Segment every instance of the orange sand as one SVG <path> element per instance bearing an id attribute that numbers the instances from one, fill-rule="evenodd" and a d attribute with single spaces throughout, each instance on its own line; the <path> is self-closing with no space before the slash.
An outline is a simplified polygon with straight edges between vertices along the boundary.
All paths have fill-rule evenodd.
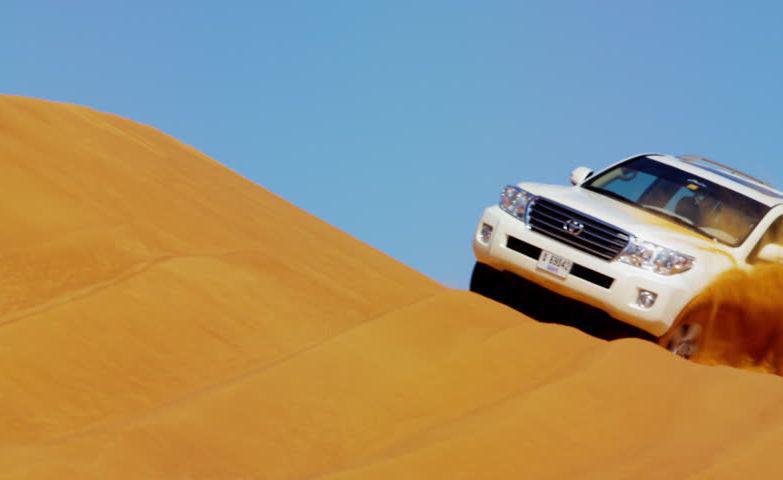
<path id="1" fill-rule="evenodd" d="M 106 479 L 443 478 L 779 478 L 783 472 L 783 379 L 776 376 L 693 364 L 674 357 L 654 345 L 634 340 L 605 343 L 566 327 L 538 324 L 509 309 L 469 293 L 448 290 L 278 198 L 199 153 L 149 127 L 79 107 L 11 97 L 0 97 L 0 222 L 0 478 Z"/>
<path id="2" fill-rule="evenodd" d="M 783 374 L 783 265 L 761 265 L 749 271 L 737 269 L 729 271 L 722 275 L 697 298 L 680 321 L 700 324 L 703 328 L 703 339 L 700 351 L 693 359 L 701 363 L 731 365 L 747 369 Z"/>

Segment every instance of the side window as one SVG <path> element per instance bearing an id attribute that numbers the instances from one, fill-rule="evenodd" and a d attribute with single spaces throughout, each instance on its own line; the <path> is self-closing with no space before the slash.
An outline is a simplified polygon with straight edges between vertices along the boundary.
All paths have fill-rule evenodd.
<path id="1" fill-rule="evenodd" d="M 783 216 L 781 216 L 770 225 L 770 226 L 756 246 L 749 257 L 749 263 L 756 263 L 756 257 L 761 249 L 769 243 L 774 243 L 783 245 Z"/>

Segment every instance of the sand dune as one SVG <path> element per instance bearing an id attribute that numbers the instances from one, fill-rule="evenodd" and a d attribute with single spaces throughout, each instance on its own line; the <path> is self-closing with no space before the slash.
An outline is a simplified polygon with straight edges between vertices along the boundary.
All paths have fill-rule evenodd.
<path id="1" fill-rule="evenodd" d="M 686 362 L 637 339 L 607 343 L 562 326 L 540 324 L 474 294 L 447 289 L 256 186 L 198 152 L 153 129 L 80 107 L 12 97 L 0 97 L 0 222 L 0 369 L 0 478 L 159 478 L 163 479 L 346 478 L 776 478 L 783 473 L 783 462 L 776 453 L 783 444 L 783 379 L 775 376 Z"/>

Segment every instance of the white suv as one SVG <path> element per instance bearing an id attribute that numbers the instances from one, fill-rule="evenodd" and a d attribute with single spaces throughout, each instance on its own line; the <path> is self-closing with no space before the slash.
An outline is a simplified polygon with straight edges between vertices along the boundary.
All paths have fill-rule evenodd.
<path id="1" fill-rule="evenodd" d="M 698 348 L 700 327 L 677 321 L 679 316 L 704 288 L 721 273 L 734 267 L 748 268 L 755 262 L 783 262 L 783 194 L 765 183 L 733 169 L 701 157 L 679 157 L 657 154 L 645 154 L 626 159 L 596 174 L 586 167 L 576 168 L 571 175 L 571 187 L 531 183 L 523 183 L 503 188 L 499 204 L 485 209 L 473 239 L 473 248 L 477 261 L 471 280 L 471 290 L 485 294 L 505 279 L 503 272 L 515 274 L 558 293 L 601 309 L 613 317 L 666 340 L 666 345 L 674 352 L 689 358 Z"/>

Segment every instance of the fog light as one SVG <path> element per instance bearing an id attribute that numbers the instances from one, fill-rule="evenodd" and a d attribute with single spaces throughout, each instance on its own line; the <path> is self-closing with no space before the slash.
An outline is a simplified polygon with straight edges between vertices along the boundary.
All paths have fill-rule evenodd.
<path id="1" fill-rule="evenodd" d="M 637 304 L 640 308 L 648 309 L 652 308 L 655 303 L 657 299 L 657 294 L 653 292 L 645 290 L 640 290 L 637 299 Z"/>
<path id="2" fill-rule="evenodd" d="M 479 234 L 480 240 L 484 243 L 488 243 L 491 239 L 493 231 L 493 226 L 483 223 L 481 227 Z"/>

